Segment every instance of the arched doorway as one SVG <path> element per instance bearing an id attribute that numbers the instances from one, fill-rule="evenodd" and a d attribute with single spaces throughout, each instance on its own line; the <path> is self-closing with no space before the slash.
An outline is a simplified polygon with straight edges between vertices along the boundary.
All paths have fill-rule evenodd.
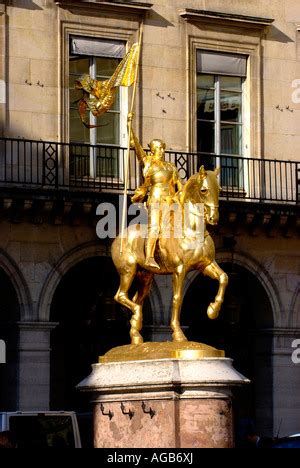
<path id="1" fill-rule="evenodd" d="M 4 270 L 0 267 L 0 339 L 4 340 L 6 344 L 6 364 L 0 365 L 0 411 L 15 411 L 18 407 L 17 397 L 18 379 L 18 336 L 17 323 L 20 319 L 20 310 L 17 295 L 13 285 L 10 279 Z"/>
<path id="2" fill-rule="evenodd" d="M 107 257 L 96 257 L 82 261 L 72 268 L 65 275 L 56 289 L 51 306 L 50 321 L 60 323 L 53 331 L 51 335 L 51 370 L 50 403 L 51 409 L 70 409 L 82 412 L 90 410 L 89 395 L 85 395 L 77 391 L 75 386 L 91 372 L 91 364 L 98 362 L 98 357 L 113 347 L 129 343 L 129 316 L 113 299 L 119 284 L 119 278 L 111 259 Z"/>
<path id="3" fill-rule="evenodd" d="M 228 273 L 229 282 L 220 316 L 215 322 L 208 319 L 206 312 L 208 306 L 217 293 L 218 283 L 202 275 L 198 275 L 191 284 L 185 296 L 182 311 L 182 324 L 188 326 L 187 335 L 188 339 L 208 344 L 225 351 L 226 355 L 234 360 L 234 367 L 240 372 L 251 380 L 251 384 L 235 390 L 235 416 L 237 421 L 251 420 L 260 434 L 265 435 L 272 435 L 273 429 L 272 413 L 273 409 L 272 392 L 273 383 L 272 368 L 272 335 L 270 331 L 273 327 L 273 314 L 271 305 L 266 291 L 256 276 L 242 266 L 231 263 L 224 263 L 220 266 Z"/>

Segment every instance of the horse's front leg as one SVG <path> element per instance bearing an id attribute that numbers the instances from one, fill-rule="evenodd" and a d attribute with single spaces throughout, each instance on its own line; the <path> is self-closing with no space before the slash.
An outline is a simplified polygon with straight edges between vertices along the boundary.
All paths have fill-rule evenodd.
<path id="1" fill-rule="evenodd" d="M 120 286 L 118 291 L 115 297 L 115 301 L 126 307 L 132 312 L 132 317 L 130 322 L 131 326 L 130 333 L 131 343 L 136 345 L 143 343 L 143 339 L 140 333 L 139 333 L 142 327 L 142 305 L 130 300 L 128 296 L 128 290 L 129 290 L 134 278 L 136 270 L 136 266 L 133 265 L 132 267 L 127 269 L 127 271 L 120 273 Z"/>
<path id="2" fill-rule="evenodd" d="M 184 334 L 180 326 L 180 314 L 183 298 L 183 288 L 185 276 L 186 272 L 183 266 L 180 266 L 177 270 L 173 275 L 173 294 L 172 311 L 171 324 L 171 328 L 173 332 L 172 335 L 173 341 L 188 341 Z"/>
<path id="3" fill-rule="evenodd" d="M 222 304 L 224 300 L 224 296 L 227 284 L 228 284 L 228 276 L 219 266 L 215 260 L 208 266 L 207 266 L 203 272 L 203 274 L 219 281 L 219 287 L 217 295 L 215 298 L 215 302 L 210 303 L 207 310 L 207 314 L 210 319 L 215 319 L 218 317 Z"/>

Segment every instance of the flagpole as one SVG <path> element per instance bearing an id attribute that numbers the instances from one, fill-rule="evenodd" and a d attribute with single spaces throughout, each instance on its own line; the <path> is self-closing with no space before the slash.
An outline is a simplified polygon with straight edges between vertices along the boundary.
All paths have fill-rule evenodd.
<path id="1" fill-rule="evenodd" d="M 123 204 L 122 213 L 121 234 L 120 255 L 122 254 L 123 250 L 124 232 L 126 227 L 127 201 L 128 188 L 129 168 L 130 146 L 132 126 L 132 117 L 128 123 L 128 143 L 127 150 L 125 158 L 124 179 L 124 189 Z M 133 88 L 131 104 L 130 109 L 130 114 L 132 115 L 136 95 L 137 87 L 137 82 L 139 66 L 141 47 L 143 31 L 143 21 L 140 26 L 139 39 L 139 47 L 138 52 L 136 73 L 136 77 Z"/>

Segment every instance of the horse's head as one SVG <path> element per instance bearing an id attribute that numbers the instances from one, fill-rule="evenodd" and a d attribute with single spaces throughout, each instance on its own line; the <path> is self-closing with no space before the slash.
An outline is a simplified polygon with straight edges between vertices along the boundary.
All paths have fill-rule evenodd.
<path id="1" fill-rule="evenodd" d="M 213 171 L 206 171 L 203 165 L 201 166 L 199 172 L 190 177 L 190 178 L 184 186 L 181 200 L 182 204 L 189 202 L 193 204 L 202 203 L 204 204 L 205 222 L 209 224 L 216 225 L 219 219 L 219 195 L 221 188 L 218 181 L 218 177 L 220 170 L 218 168 Z"/>
<path id="2" fill-rule="evenodd" d="M 206 171 L 204 167 L 205 166 L 201 166 L 197 178 L 199 183 L 200 199 L 203 204 L 204 202 L 205 210 L 205 216 L 206 222 L 212 225 L 217 225 L 219 218 L 219 195 L 221 188 L 218 181 L 218 176 L 220 172 L 220 168 L 217 168 L 213 171 Z"/>

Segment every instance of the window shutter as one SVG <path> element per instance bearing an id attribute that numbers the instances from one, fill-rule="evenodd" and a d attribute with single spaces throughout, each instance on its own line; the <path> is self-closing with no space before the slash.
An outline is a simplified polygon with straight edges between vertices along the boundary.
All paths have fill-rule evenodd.
<path id="1" fill-rule="evenodd" d="M 247 60 L 247 56 L 238 54 L 231 54 L 215 52 L 199 50 L 197 50 L 197 72 L 209 74 L 226 75 L 235 76 L 246 77 Z"/>
<path id="2" fill-rule="evenodd" d="M 70 55 L 79 55 L 92 56 L 114 58 L 123 58 L 125 54 L 125 42 L 115 40 L 99 39 L 85 37 L 73 36 L 70 39 Z"/>

